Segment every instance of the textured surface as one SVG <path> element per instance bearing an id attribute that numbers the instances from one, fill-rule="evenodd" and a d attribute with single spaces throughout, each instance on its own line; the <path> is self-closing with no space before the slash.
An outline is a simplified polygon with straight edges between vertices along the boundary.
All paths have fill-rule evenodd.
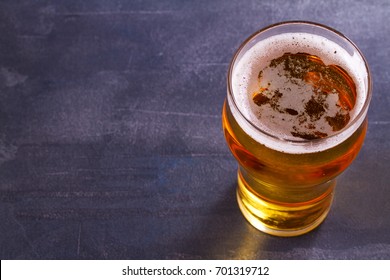
<path id="1" fill-rule="evenodd" d="M 0 7 L 0 258 L 7 259 L 265 259 L 390 259 L 390 141 L 390 94 L 390 61 L 389 57 L 390 33 L 390 1 L 267 1 L 14 1 L 2 0 Z M 332 26 L 350 37 L 363 51 L 371 67 L 374 83 L 374 94 L 369 113 L 369 131 L 361 153 L 349 169 L 340 177 L 333 207 L 327 219 L 317 230 L 298 238 L 277 238 L 260 233 L 249 225 L 241 215 L 235 201 L 236 163 L 225 145 L 221 127 L 221 110 L 225 95 L 226 74 L 229 61 L 242 40 L 258 29 L 275 22 L 292 19 L 312 20 Z"/>

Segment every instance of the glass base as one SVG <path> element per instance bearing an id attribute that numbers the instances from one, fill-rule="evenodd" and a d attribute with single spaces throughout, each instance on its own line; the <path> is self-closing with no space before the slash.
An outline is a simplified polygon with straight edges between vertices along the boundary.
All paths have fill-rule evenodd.
<path id="1" fill-rule="evenodd" d="M 334 188 L 336 184 L 335 179 L 324 184 L 330 185 L 327 191 L 319 197 L 308 201 L 289 203 L 273 201 L 255 194 L 252 190 L 246 183 L 239 170 L 238 177 L 237 199 L 239 207 L 244 216 L 249 222 L 254 227 L 261 231 L 275 236 L 288 237 L 296 236 L 304 234 L 318 227 L 325 219 L 330 209 L 333 200 Z"/>

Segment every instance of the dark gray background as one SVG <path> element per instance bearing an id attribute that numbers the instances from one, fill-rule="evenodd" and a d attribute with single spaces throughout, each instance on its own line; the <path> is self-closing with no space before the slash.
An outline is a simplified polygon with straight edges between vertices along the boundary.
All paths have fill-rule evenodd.
<path id="1" fill-rule="evenodd" d="M 113 1 L 22 1 L 0 0 L 0 258 L 5 259 L 362 259 L 390 259 L 390 172 L 389 168 L 390 108 L 389 86 L 390 1 L 277 1 Z M 241 42 L 253 32 L 275 22 L 300 19 L 319 22 L 337 29 L 352 39 L 366 56 L 371 67 L 374 84 L 374 92 L 369 115 L 369 128 L 365 143 L 357 159 L 339 179 L 334 203 L 327 219 L 318 229 L 304 236 L 293 238 L 279 238 L 266 235 L 252 228 L 241 215 L 235 201 L 236 163 L 225 144 L 221 127 L 221 109 L 226 93 L 226 72 L 232 55 Z"/>

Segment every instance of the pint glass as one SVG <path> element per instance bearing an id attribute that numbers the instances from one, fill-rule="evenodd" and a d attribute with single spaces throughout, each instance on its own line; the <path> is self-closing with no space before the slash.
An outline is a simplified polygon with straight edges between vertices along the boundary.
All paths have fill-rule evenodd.
<path id="1" fill-rule="evenodd" d="M 368 64 L 357 46 L 341 33 L 326 26 L 315 23 L 294 21 L 275 24 L 257 32 L 244 41 L 235 54 L 230 64 L 227 81 L 227 96 L 223 108 L 222 119 L 224 134 L 229 148 L 238 162 L 238 177 L 237 198 L 239 207 L 245 218 L 256 228 L 266 233 L 278 236 L 294 236 L 303 234 L 315 228 L 325 219 L 332 203 L 337 176 L 347 168 L 357 155 L 363 143 L 367 127 L 367 112 L 372 93 L 372 85 Z"/>

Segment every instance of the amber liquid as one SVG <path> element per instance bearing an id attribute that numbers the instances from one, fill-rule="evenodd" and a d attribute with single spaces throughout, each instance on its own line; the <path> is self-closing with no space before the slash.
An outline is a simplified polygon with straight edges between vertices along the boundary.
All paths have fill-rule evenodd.
<path id="1" fill-rule="evenodd" d="M 232 113 L 226 101 L 223 108 L 222 122 L 226 140 L 232 153 L 239 163 L 237 196 L 240 209 L 249 222 L 257 228 L 265 232 L 279 236 L 293 236 L 305 233 L 315 228 L 324 220 L 331 206 L 337 176 L 348 167 L 357 155 L 363 143 L 367 127 L 367 119 L 363 122 L 351 136 L 329 149 L 317 152 L 295 154 L 283 152 L 271 149 L 253 139 L 242 129 Z M 341 105 L 352 108 L 356 97 L 347 90 L 341 90 L 339 92 Z M 325 80 L 325 88 L 330 86 Z M 305 78 L 312 82 L 314 78 Z M 349 96 L 343 96 L 344 91 Z"/>
<path id="2" fill-rule="evenodd" d="M 234 118 L 225 102 L 222 117 L 224 132 L 229 148 L 239 163 L 237 196 L 239 205 L 245 217 L 257 228 L 271 234 L 281 236 L 292 236 L 305 233 L 315 228 L 325 217 L 331 205 L 335 183 L 335 177 L 348 167 L 358 153 L 363 143 L 367 126 L 366 119 L 352 136 L 333 148 L 320 152 L 304 154 L 289 154 L 273 150 L 257 142 L 244 132 Z"/>

